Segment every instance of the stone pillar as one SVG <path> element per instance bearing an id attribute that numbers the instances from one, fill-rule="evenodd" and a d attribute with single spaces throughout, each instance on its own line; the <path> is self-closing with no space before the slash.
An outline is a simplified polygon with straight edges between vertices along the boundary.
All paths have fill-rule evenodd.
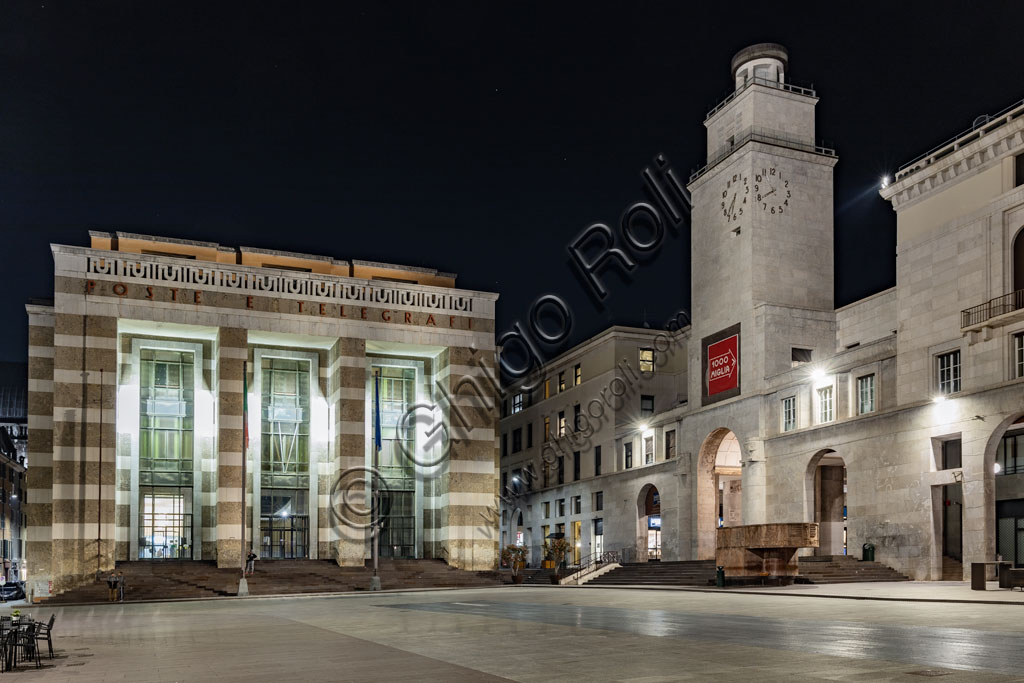
<path id="1" fill-rule="evenodd" d="M 450 403 L 449 407 L 450 437 L 448 492 L 447 546 L 449 563 L 458 568 L 472 570 L 486 570 L 496 568 L 500 535 L 498 507 L 499 467 L 499 450 L 497 444 L 498 404 L 496 357 L 494 351 L 481 351 L 466 347 L 449 347 Z"/>
<path id="2" fill-rule="evenodd" d="M 27 471 L 26 498 L 25 508 L 27 527 L 26 533 L 27 593 L 32 596 L 44 596 L 48 594 L 52 573 L 52 540 L 51 531 L 53 507 L 52 503 L 53 481 L 53 410 L 54 316 L 52 308 L 28 305 L 28 460 L 31 464 Z"/>
<path id="3" fill-rule="evenodd" d="M 366 468 L 367 438 L 366 392 L 368 379 L 365 339 L 343 338 L 338 340 L 333 350 L 335 355 L 332 361 L 332 386 L 338 387 L 337 394 L 335 428 L 336 438 L 331 451 L 336 473 L 327 491 L 334 491 L 330 524 L 332 541 L 334 548 L 332 555 L 341 566 L 364 566 L 369 550 L 369 516 L 361 513 L 369 509 L 368 483 L 371 475 Z"/>
<path id="4" fill-rule="evenodd" d="M 117 326 L 117 317 L 88 314 L 88 308 L 77 295 L 61 293 L 58 282 L 53 368 L 52 546 L 51 569 L 54 592 L 62 592 L 91 579 L 97 572 L 111 569 L 114 565 L 115 522 Z M 103 529 L 98 529 L 101 496 Z M 101 445 L 104 466 L 100 472 Z"/>
<path id="5" fill-rule="evenodd" d="M 217 565 L 221 568 L 242 568 L 241 546 L 243 491 L 242 473 L 243 443 L 243 364 L 248 358 L 247 333 L 246 329 L 221 327 L 219 331 L 216 354 L 218 382 L 217 401 L 218 423 L 217 512 Z M 259 416 L 249 414 L 249 433 L 260 428 Z M 252 545 L 250 537 L 247 541 L 247 548 Z M 252 518 L 246 514 L 245 522 Z"/>
<path id="6" fill-rule="evenodd" d="M 741 457 L 743 461 L 743 472 L 742 476 L 743 486 L 742 505 L 743 509 L 742 520 L 742 525 L 766 524 L 766 475 L 765 460 L 762 441 L 758 439 L 752 439 L 741 443 Z"/>

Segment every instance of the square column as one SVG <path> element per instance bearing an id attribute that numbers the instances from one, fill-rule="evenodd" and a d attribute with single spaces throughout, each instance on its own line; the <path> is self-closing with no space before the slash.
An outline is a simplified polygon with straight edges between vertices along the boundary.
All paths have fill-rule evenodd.
<path id="1" fill-rule="evenodd" d="M 221 327 L 219 331 L 216 354 L 218 386 L 217 397 L 218 430 L 217 498 L 217 567 L 242 568 L 241 536 L 243 523 L 250 519 L 249 514 L 243 519 L 243 483 L 242 479 L 243 439 L 243 365 L 248 356 L 246 329 Z M 259 428 L 258 416 L 249 415 L 250 429 Z M 251 548 L 252 538 L 247 536 L 246 546 Z"/>

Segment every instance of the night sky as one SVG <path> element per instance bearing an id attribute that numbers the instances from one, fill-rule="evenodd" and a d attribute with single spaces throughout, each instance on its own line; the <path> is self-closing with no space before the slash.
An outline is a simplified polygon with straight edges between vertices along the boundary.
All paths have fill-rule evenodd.
<path id="1" fill-rule="evenodd" d="M 980 114 L 993 113 L 1024 97 L 1019 40 L 1024 4 L 995 1 L 975 8 L 937 3 L 712 3 L 699 14 L 685 2 L 563 6 L 558 3 L 332 3 L 38 2 L 0 5 L 0 221 L 3 231 L 2 359 L 25 360 L 25 300 L 53 295 L 50 242 L 87 245 L 87 229 L 119 230 L 438 268 L 459 273 L 459 286 L 499 292 L 498 332 L 525 318 L 539 295 L 558 294 L 572 305 L 572 344 L 614 323 L 659 325 L 689 303 L 689 235 L 668 236 L 659 251 L 627 280 L 610 271 L 605 281 L 611 296 L 600 306 L 587 296 L 568 261 L 566 245 L 594 221 L 616 223 L 627 204 L 645 198 L 640 172 L 661 152 L 683 178 L 704 162 L 704 114 L 732 88 L 728 62 L 738 49 L 755 42 L 780 42 L 791 52 L 787 80 L 818 89 L 818 136 L 836 148 L 836 305 L 845 304 L 895 284 L 895 214 L 876 192 L 880 177 L 967 127 Z"/>

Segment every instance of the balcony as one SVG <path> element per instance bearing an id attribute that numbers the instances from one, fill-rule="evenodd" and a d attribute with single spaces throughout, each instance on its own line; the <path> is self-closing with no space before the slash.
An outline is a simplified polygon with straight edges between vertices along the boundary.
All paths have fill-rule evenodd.
<path id="1" fill-rule="evenodd" d="M 739 95 L 753 85 L 758 85 L 774 89 L 798 94 L 810 97 L 816 97 L 816 92 L 811 88 L 798 86 L 791 83 L 784 83 L 774 80 L 756 77 L 747 80 L 742 86 L 741 86 L 730 93 L 707 113 L 705 122 L 711 118 L 718 112 Z"/>
<path id="2" fill-rule="evenodd" d="M 834 149 L 823 144 L 818 144 L 777 131 L 758 127 L 749 127 L 737 136 L 732 143 L 717 150 L 707 164 L 691 174 L 688 182 L 691 183 L 706 173 L 748 142 L 754 141 L 825 156 L 835 157 L 836 153 Z"/>
<path id="3" fill-rule="evenodd" d="M 965 329 L 981 325 L 992 319 L 1012 312 L 1024 310 L 1024 288 L 995 298 L 987 302 L 971 308 L 966 309 L 961 312 L 961 328 Z"/>

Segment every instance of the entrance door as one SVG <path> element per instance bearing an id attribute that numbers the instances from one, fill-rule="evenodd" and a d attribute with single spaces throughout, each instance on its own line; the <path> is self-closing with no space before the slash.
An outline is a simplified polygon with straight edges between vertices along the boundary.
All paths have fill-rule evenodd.
<path id="1" fill-rule="evenodd" d="M 962 493 L 961 484 L 943 485 L 943 554 L 962 563 Z"/>
<path id="2" fill-rule="evenodd" d="M 600 518 L 593 521 L 594 529 L 594 552 L 599 556 L 603 554 L 603 519 Z"/>
<path id="3" fill-rule="evenodd" d="M 574 521 L 571 523 L 572 531 L 572 549 L 571 549 L 574 566 L 579 566 L 581 559 L 581 521 Z"/>
<path id="4" fill-rule="evenodd" d="M 648 561 L 656 561 L 660 560 L 661 550 L 661 529 L 648 529 Z"/>
<path id="5" fill-rule="evenodd" d="M 141 513 L 139 559 L 192 559 L 192 545 L 191 540 L 192 522 L 191 508 L 192 500 L 192 488 L 164 487 L 144 487 L 141 492 Z"/>
<path id="6" fill-rule="evenodd" d="M 406 418 L 416 399 L 416 368 L 374 365 L 373 369 L 379 376 L 375 390 L 379 394 L 381 446 L 380 450 L 374 450 L 373 460 L 375 470 L 384 481 L 386 489 L 382 491 L 381 510 L 377 513 L 381 518 L 379 553 L 381 557 L 398 558 L 415 558 L 419 555 L 416 540 L 417 510 L 416 483 L 416 465 L 411 456 L 415 451 L 415 425 Z M 378 419 L 375 410 L 372 420 Z"/>

